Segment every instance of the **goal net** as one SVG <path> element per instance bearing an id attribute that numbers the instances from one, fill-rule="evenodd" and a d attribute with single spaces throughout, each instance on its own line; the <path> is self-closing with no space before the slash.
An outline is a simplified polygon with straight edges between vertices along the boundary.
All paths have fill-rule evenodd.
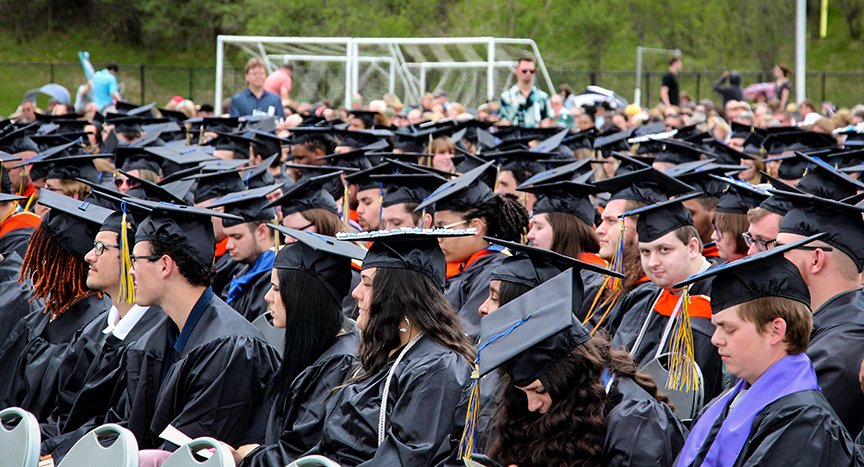
<path id="1" fill-rule="evenodd" d="M 360 93 L 366 102 L 392 92 L 407 105 L 420 104 L 423 94 L 440 89 L 447 91 L 449 102 L 458 102 L 467 107 L 475 107 L 497 97 L 502 91 L 515 83 L 514 71 L 521 57 L 534 57 L 539 73 L 536 84 L 551 94 L 556 92 L 534 40 L 482 37 L 452 38 L 322 38 L 232 36 L 217 36 L 216 103 L 246 87 L 241 72 L 240 79 L 226 80 L 224 65 L 226 53 L 237 52 L 229 48 L 240 49 L 244 55 L 262 57 L 271 73 L 285 61 L 290 61 L 294 67 L 291 97 L 298 102 L 315 102 L 326 99 L 334 106 L 345 106 L 353 94 Z"/>

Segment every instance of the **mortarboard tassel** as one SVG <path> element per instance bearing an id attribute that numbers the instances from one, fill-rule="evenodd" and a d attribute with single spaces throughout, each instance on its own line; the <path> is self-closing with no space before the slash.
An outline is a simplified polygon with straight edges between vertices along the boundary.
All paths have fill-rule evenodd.
<path id="1" fill-rule="evenodd" d="M 120 245 L 121 263 L 120 286 L 119 297 L 122 302 L 131 304 L 135 302 L 135 298 L 134 281 L 130 272 L 131 267 L 130 248 L 127 235 L 128 229 L 132 226 L 127 223 L 126 200 L 121 203 L 122 218 L 121 220 Z"/>
<path id="2" fill-rule="evenodd" d="M 343 221 L 345 226 L 348 227 L 349 225 L 350 212 L 349 197 L 349 190 L 347 182 L 344 184 L 343 199 Z"/>
<path id="3" fill-rule="evenodd" d="M 421 218 L 421 229 L 426 229 L 425 221 L 426 219 L 426 208 L 424 207 L 422 211 Z"/>
<path id="4" fill-rule="evenodd" d="M 690 302 L 689 285 L 684 288 L 680 313 L 673 329 L 669 361 L 669 371 L 666 383 L 667 388 L 680 391 L 689 391 L 697 389 L 701 386 L 695 370 L 694 348 L 689 308 Z"/>
<path id="5" fill-rule="evenodd" d="M 383 186 L 383 182 L 380 183 L 379 194 L 379 210 L 378 231 L 382 230 L 381 225 L 381 220 L 383 213 L 383 197 L 384 191 Z"/>
<path id="6" fill-rule="evenodd" d="M 497 340 L 512 333 L 514 330 L 532 318 L 528 316 L 507 330 L 500 334 L 492 336 L 478 349 L 471 377 L 472 378 L 471 387 L 463 434 L 460 441 L 459 448 L 458 460 L 465 459 L 470 460 L 475 448 L 476 434 L 476 424 L 479 410 L 480 388 L 480 353 L 483 349 Z"/>
<path id="7" fill-rule="evenodd" d="M 627 229 L 623 220 L 622 220 L 620 225 L 619 234 L 614 255 L 612 261 L 611 268 L 614 272 L 623 273 L 623 246 L 624 234 Z M 624 286 L 624 279 L 612 278 L 611 284 L 612 290 L 623 290 Z"/>
<path id="8" fill-rule="evenodd" d="M 500 159 L 499 158 L 499 162 L 496 167 L 496 173 L 494 186 L 493 191 L 497 193 L 499 184 L 499 178 L 501 170 L 502 163 Z"/>
<path id="9" fill-rule="evenodd" d="M 275 251 L 278 255 L 280 248 L 279 235 L 279 231 L 272 228 L 274 236 L 274 243 Z M 278 218 L 278 212 L 276 207 L 273 207 L 274 213 L 273 224 L 279 225 Z"/>

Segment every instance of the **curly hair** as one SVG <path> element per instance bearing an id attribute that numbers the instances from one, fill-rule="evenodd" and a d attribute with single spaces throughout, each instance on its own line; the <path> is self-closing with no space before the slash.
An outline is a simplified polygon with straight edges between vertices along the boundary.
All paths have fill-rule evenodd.
<path id="1" fill-rule="evenodd" d="M 515 194 L 497 194 L 486 202 L 475 208 L 459 213 L 466 221 L 483 218 L 487 227 L 485 235 L 513 242 L 521 242 L 523 236 L 527 231 L 529 220 L 528 212 Z"/>
<path id="2" fill-rule="evenodd" d="M 605 337 L 597 336 L 591 339 L 605 363 L 606 369 L 620 377 L 626 377 L 631 379 L 657 401 L 665 404 L 675 413 L 675 409 L 671 401 L 666 394 L 660 392 L 658 386 L 651 376 L 638 371 L 637 365 L 628 352 L 612 349 L 609 339 Z"/>
<path id="3" fill-rule="evenodd" d="M 369 310 L 369 320 L 363 332 L 358 356 L 363 370 L 362 374 L 346 382 L 348 384 L 364 380 L 374 375 L 386 366 L 392 350 L 400 347 L 401 343 L 398 328 L 404 317 L 408 317 L 412 326 L 417 325 L 425 334 L 439 345 L 460 354 L 470 361 L 474 360 L 476 354 L 455 312 L 429 277 L 411 270 L 386 268 L 381 267 L 377 269 L 372 282 L 372 298 Z"/>
<path id="4" fill-rule="evenodd" d="M 50 311 L 52 319 L 56 318 L 75 303 L 94 293 L 87 286 L 88 265 L 76 258 L 66 250 L 40 225 L 32 234 L 19 277 L 19 283 L 27 279 L 32 281 L 33 297 L 29 300 L 44 299 L 46 306 L 45 311 Z M 101 298 L 101 292 L 95 293 Z"/>

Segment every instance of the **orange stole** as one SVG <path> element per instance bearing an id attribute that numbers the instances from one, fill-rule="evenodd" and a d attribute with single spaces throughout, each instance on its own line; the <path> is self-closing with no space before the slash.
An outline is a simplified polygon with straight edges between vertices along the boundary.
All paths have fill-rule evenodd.
<path id="1" fill-rule="evenodd" d="M 586 263 L 598 265 L 605 268 L 608 268 L 608 263 L 597 254 L 589 252 L 584 252 L 579 255 L 578 260 Z"/>
<path id="2" fill-rule="evenodd" d="M 690 317 L 695 317 L 711 319 L 712 314 L 710 302 L 710 298 L 703 295 L 690 295 L 689 311 Z M 672 294 L 670 291 L 664 290 L 654 306 L 654 311 L 664 316 L 671 316 L 673 313 L 681 296 Z"/>
<path id="3" fill-rule="evenodd" d="M 226 237 L 221 241 L 216 243 L 215 247 L 215 256 L 218 258 L 224 255 L 227 251 L 227 244 L 228 238 Z"/>
<path id="4" fill-rule="evenodd" d="M 27 212 L 21 212 L 11 216 L 2 222 L 2 226 L 0 226 L 0 237 L 13 230 L 30 227 L 38 227 L 41 222 L 41 218 L 33 213 Z"/>
<path id="5" fill-rule="evenodd" d="M 704 248 L 702 254 L 705 257 L 719 257 L 719 251 L 716 245 L 716 244 L 712 246 L 707 248 Z"/>
<path id="6" fill-rule="evenodd" d="M 500 253 L 500 251 L 484 249 L 473 254 L 466 263 L 452 263 L 448 262 L 446 266 L 446 278 L 448 279 L 460 273 L 465 270 L 469 267 L 476 261 L 480 258 L 489 254 L 494 253 Z"/>

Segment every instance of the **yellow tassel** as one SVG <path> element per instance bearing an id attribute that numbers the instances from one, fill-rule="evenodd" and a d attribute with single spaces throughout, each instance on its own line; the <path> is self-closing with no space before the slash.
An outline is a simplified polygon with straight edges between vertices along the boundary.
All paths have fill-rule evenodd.
<path id="1" fill-rule="evenodd" d="M 343 199 L 343 208 L 344 224 L 347 228 L 349 225 L 349 217 L 350 212 L 349 199 L 349 190 L 347 182 L 344 186 Z"/>
<path id="2" fill-rule="evenodd" d="M 499 185 L 499 178 L 501 170 L 501 164 L 500 161 L 496 168 L 496 174 L 494 186 L 493 191 L 497 193 L 497 192 Z"/>
<path id="3" fill-rule="evenodd" d="M 279 231 L 273 228 L 275 252 L 278 254 L 280 248 L 279 235 Z M 279 225 L 278 219 L 278 215 L 274 215 L 273 222 L 274 225 Z M 274 208 L 274 214 L 276 209 L 277 208 Z"/>
<path id="4" fill-rule="evenodd" d="M 671 344 L 669 362 L 669 372 L 666 383 L 667 388 L 680 391 L 691 391 L 699 388 L 700 386 L 695 367 L 694 350 L 692 330 L 690 319 L 689 306 L 690 300 L 689 285 L 684 290 L 680 313 L 673 329 L 673 334 L 671 338 Z"/>
<path id="5" fill-rule="evenodd" d="M 119 296 L 121 302 L 130 304 L 135 302 L 135 296 L 134 281 L 131 275 L 130 271 L 132 267 L 130 255 L 130 248 L 127 235 L 128 229 L 132 227 L 127 221 L 127 215 L 125 211 L 125 201 L 122 207 L 123 212 L 122 216 L 120 237 L 121 263 L 120 291 Z"/>
<path id="6" fill-rule="evenodd" d="M 480 373 L 479 364 L 475 362 L 475 367 L 471 374 L 472 384 L 465 421 L 465 426 L 459 447 L 459 454 L 458 459 L 470 459 L 475 448 L 474 444 L 476 436 L 476 424 L 479 410 L 480 390 Z"/>
<path id="7" fill-rule="evenodd" d="M 624 235 L 627 229 L 623 219 L 620 225 L 618 238 L 611 265 L 612 270 L 618 272 L 623 272 L 623 247 Z M 624 280 L 616 277 L 612 279 L 611 286 L 612 290 L 623 290 L 624 286 Z"/>

